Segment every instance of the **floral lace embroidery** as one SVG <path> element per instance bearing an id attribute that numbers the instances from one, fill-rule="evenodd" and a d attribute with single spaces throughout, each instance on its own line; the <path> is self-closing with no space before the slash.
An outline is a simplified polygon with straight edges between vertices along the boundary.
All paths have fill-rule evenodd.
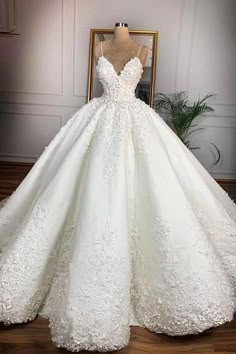
<path id="1" fill-rule="evenodd" d="M 51 279 L 50 266 L 47 269 L 47 274 L 42 274 L 43 259 L 47 258 L 48 250 L 48 240 L 44 227 L 46 215 L 46 210 L 39 204 L 32 212 L 29 219 L 24 221 L 16 230 L 7 245 L 3 250 L 3 254 L 0 260 L 0 271 L 1 305 L 0 318 L 5 324 L 12 323 L 25 322 L 34 318 L 36 315 L 46 289 L 43 282 L 48 285 Z M 33 274 L 33 276 L 28 275 Z"/>
<path id="2" fill-rule="evenodd" d="M 66 243 L 62 248 L 64 255 L 59 254 L 60 264 L 49 295 L 46 302 L 40 313 L 43 316 L 50 319 L 50 327 L 53 340 L 58 347 L 64 346 L 73 351 L 84 349 L 87 350 L 99 350 L 103 351 L 106 347 L 112 350 L 118 349 L 128 344 L 130 336 L 129 321 L 129 289 L 128 282 L 129 267 L 127 254 L 125 252 L 120 241 L 121 236 L 117 228 L 113 226 L 111 220 L 107 219 L 101 232 L 91 226 L 85 230 L 72 225 L 67 229 L 67 232 L 74 233 L 74 237 L 81 238 L 80 252 L 73 261 L 73 269 L 70 269 L 70 259 L 72 263 L 73 251 L 72 244 L 69 248 Z M 91 238 L 91 242 L 90 247 L 82 242 Z M 69 279 L 73 279 L 74 285 L 70 283 Z M 70 299 L 76 299 L 74 302 Z M 86 252 L 86 256 L 82 255 Z M 78 287 L 74 286 L 78 283 Z"/>
<path id="3" fill-rule="evenodd" d="M 196 241 L 195 251 L 179 240 L 179 236 L 168 221 L 156 216 L 153 223 L 152 231 L 144 235 L 134 221 L 131 228 L 131 246 L 132 262 L 131 301 L 134 313 L 139 325 L 157 333 L 166 333 L 170 335 L 183 335 L 189 333 L 198 333 L 209 327 L 216 326 L 228 321 L 232 320 L 235 303 L 232 288 L 229 283 L 227 277 L 211 247 L 200 237 L 200 232 L 204 232 L 192 218 L 188 221 L 186 227 L 193 234 Z M 145 245 L 144 241 L 148 236 L 149 246 Z M 212 267 L 209 271 L 205 267 Z M 190 242 L 192 236 L 188 235 Z"/>

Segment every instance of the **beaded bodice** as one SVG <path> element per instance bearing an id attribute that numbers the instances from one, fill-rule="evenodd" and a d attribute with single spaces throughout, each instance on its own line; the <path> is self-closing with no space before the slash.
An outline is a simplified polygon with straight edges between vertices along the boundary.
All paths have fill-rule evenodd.
<path id="1" fill-rule="evenodd" d="M 96 67 L 99 79 L 103 87 L 103 93 L 102 97 L 112 101 L 129 101 L 135 99 L 135 90 L 143 72 L 142 64 L 138 56 L 139 52 L 136 56 L 132 58 L 127 62 L 122 70 L 118 73 L 116 72 L 112 63 L 104 56 L 102 51 L 102 55 L 98 58 L 98 62 Z M 101 49 L 102 47 L 102 41 L 101 43 Z M 141 45 L 139 49 L 140 52 Z"/>

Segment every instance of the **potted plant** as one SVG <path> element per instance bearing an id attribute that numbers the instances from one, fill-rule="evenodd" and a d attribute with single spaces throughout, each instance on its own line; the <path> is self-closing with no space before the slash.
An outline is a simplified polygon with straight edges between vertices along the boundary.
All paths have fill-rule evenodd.
<path id="1" fill-rule="evenodd" d="M 185 145 L 191 150 L 200 149 L 200 147 L 196 146 L 191 146 L 189 139 L 189 135 L 199 130 L 205 129 L 202 127 L 191 129 L 197 126 L 197 124 L 193 124 L 195 118 L 201 114 L 211 112 L 215 110 L 212 107 L 206 104 L 206 100 L 216 95 L 212 94 L 206 94 L 203 98 L 198 100 L 191 103 L 188 98 L 188 91 L 180 91 L 169 94 L 157 93 L 155 96 L 153 107 L 158 113 L 162 110 L 167 114 L 167 122 L 173 130 Z M 215 149 L 217 153 L 217 157 L 214 163 L 215 165 L 220 161 L 221 155 L 220 151 L 214 143 L 210 142 L 210 143 Z"/>

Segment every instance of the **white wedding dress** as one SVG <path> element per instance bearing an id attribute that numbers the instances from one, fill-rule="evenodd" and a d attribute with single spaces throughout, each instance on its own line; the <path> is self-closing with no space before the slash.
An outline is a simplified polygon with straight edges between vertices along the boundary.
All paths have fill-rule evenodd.
<path id="1" fill-rule="evenodd" d="M 232 320 L 236 307 L 236 205 L 159 115 L 149 106 L 135 96 L 135 88 L 141 77 L 143 69 L 138 55 L 130 59 L 118 75 L 112 64 L 102 53 L 97 62 L 97 72 L 104 89 L 102 96 L 91 100 L 76 112 L 61 129 L 44 151 L 23 181 L 0 209 L 0 321 L 6 325 L 33 320 L 38 314 L 48 319 L 52 339 L 56 346 L 64 347 L 72 351 L 88 350 L 108 351 L 120 349 L 128 345 L 131 325 L 142 326 L 153 332 L 176 336 L 198 333 Z"/>

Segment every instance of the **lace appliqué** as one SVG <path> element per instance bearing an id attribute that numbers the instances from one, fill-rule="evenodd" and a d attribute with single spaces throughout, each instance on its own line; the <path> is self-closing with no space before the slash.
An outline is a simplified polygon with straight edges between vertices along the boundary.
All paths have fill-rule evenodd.
<path id="1" fill-rule="evenodd" d="M 39 203 L 30 215 L 30 217 L 18 227 L 7 245 L 4 249 L 0 261 L 0 273 L 1 303 L 0 320 L 6 324 L 26 322 L 33 319 L 36 315 L 42 300 L 50 284 L 52 275 L 50 269 L 54 270 L 50 265 L 50 261 L 53 260 L 53 253 L 47 257 L 48 251 L 48 239 L 45 230 L 45 223 L 47 212 Z M 43 263 L 46 256 L 48 265 L 46 274 L 42 273 L 43 267 Z"/>
<path id="2" fill-rule="evenodd" d="M 119 349 L 127 345 L 130 337 L 129 322 L 129 287 L 127 275 L 129 274 L 129 258 L 122 247 L 120 232 L 108 218 L 100 232 L 92 227 L 93 223 L 89 223 L 90 227 L 83 228 L 75 225 L 67 226 L 67 232 L 73 233 L 77 240 L 81 239 L 80 251 L 74 260 L 72 244 L 77 241 L 72 242 L 70 247 L 64 244 L 63 248 L 66 252 L 62 259 L 59 253 L 60 265 L 56 274 L 50 293 L 44 306 L 41 311 L 41 315 L 50 318 L 50 327 L 53 341 L 57 347 L 64 347 L 71 351 L 88 350 L 94 350 L 105 351 Z M 70 260 L 73 264 L 73 269 L 70 269 Z M 91 245 L 86 244 L 91 237 Z M 73 286 L 71 287 L 70 279 L 73 279 Z M 69 323 L 73 323 L 72 328 Z"/>
<path id="3" fill-rule="evenodd" d="M 226 210 L 219 200 L 217 200 L 218 208 L 220 215 L 219 220 L 220 221 L 216 220 L 215 224 L 212 224 L 205 213 L 201 209 L 196 203 L 191 203 L 191 208 L 190 217 L 194 217 L 197 221 L 204 232 L 209 242 L 218 256 L 224 267 L 228 278 L 231 282 L 232 286 L 235 290 L 235 297 L 236 295 L 236 226 L 235 222 L 231 219 L 228 213 L 229 209 Z M 232 209 L 236 209 L 235 204 L 231 205 Z M 201 251 L 205 254 L 207 254 L 207 249 Z M 231 203 L 230 200 L 227 197 L 227 202 Z"/>
<path id="4" fill-rule="evenodd" d="M 190 240 L 185 243 L 169 221 L 157 216 L 149 223 L 153 225 L 149 233 L 140 230 L 134 221 L 130 230 L 131 239 L 132 269 L 131 294 L 131 300 L 134 315 L 140 325 L 156 333 L 166 333 L 170 335 L 184 335 L 190 333 L 198 333 L 210 327 L 216 326 L 232 319 L 235 301 L 230 284 L 224 271 L 210 244 L 208 246 L 204 239 L 203 231 L 194 215 L 189 219 L 185 219 L 187 229 L 182 231 L 190 230 L 186 237 Z M 190 249 L 190 244 L 194 244 L 195 239 L 195 249 Z M 207 267 L 211 267 L 208 274 Z M 145 243 L 145 239 L 150 240 Z"/>

